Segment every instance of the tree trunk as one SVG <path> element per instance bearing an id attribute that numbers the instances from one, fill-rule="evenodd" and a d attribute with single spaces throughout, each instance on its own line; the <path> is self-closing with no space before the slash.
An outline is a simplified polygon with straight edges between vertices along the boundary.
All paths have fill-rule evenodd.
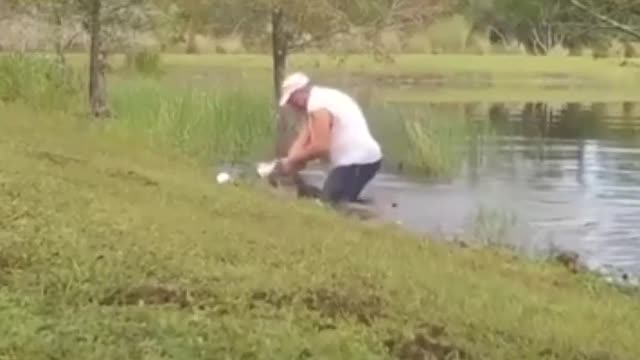
<path id="1" fill-rule="evenodd" d="M 64 53 L 65 51 L 65 42 L 63 36 L 63 26 L 62 15 L 58 9 L 54 9 L 54 15 L 53 13 L 54 18 L 55 30 L 55 43 L 54 45 L 57 56 L 61 66 L 66 67 L 66 58 Z"/>
<path id="2" fill-rule="evenodd" d="M 277 120 L 275 152 L 277 157 L 285 156 L 287 152 L 288 142 L 287 137 L 288 125 L 285 117 L 278 104 L 279 99 L 281 95 L 281 86 L 286 69 L 286 63 L 288 52 L 288 41 L 286 31 L 284 25 L 284 15 L 281 8 L 275 7 L 272 11 L 272 49 L 273 69 L 274 91 L 275 96 Z"/>
<path id="3" fill-rule="evenodd" d="M 89 17 L 90 37 L 91 43 L 90 47 L 89 86 L 89 96 L 91 112 L 95 117 L 101 117 L 108 116 L 110 112 L 107 105 L 106 98 L 106 84 L 105 80 L 106 54 L 102 49 L 101 34 L 101 21 L 100 17 L 102 8 L 102 0 L 92 0 L 91 3 Z"/>
<path id="4" fill-rule="evenodd" d="M 186 53 L 189 54 L 194 54 L 198 52 L 198 50 L 196 40 L 196 25 L 194 19 L 192 15 L 190 15 L 189 18 L 188 26 L 187 31 L 187 38 Z"/>

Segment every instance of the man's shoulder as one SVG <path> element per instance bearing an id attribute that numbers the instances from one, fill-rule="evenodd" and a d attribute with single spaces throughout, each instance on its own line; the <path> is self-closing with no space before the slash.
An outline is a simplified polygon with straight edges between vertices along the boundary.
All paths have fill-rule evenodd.
<path id="1" fill-rule="evenodd" d="M 346 93 L 341 90 L 332 87 L 322 86 L 314 86 L 311 91 L 308 103 L 308 111 L 315 111 L 319 109 L 326 108 L 338 101 L 344 100 L 353 101 Z"/>
<path id="2" fill-rule="evenodd" d="M 315 85 L 312 89 L 312 96 L 315 92 L 316 95 L 323 96 L 348 96 L 345 91 L 342 90 L 334 87 L 327 86 L 323 86 Z"/>

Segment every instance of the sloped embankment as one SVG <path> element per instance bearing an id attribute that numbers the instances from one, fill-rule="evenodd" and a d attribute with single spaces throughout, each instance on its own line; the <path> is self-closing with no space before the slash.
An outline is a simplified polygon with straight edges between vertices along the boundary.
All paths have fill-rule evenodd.
<path id="1" fill-rule="evenodd" d="M 574 275 L 559 267 L 528 262 L 490 250 L 460 249 L 418 240 L 397 230 L 340 218 L 303 202 L 274 201 L 270 195 L 242 187 L 215 187 L 207 175 L 174 157 L 155 154 L 130 141 L 92 133 L 86 129 L 17 108 L 3 108 L 0 125 L 0 357 L 38 359 L 177 358 L 290 359 L 319 358 L 342 359 L 636 359 L 640 354 L 637 300 L 584 275 Z"/>

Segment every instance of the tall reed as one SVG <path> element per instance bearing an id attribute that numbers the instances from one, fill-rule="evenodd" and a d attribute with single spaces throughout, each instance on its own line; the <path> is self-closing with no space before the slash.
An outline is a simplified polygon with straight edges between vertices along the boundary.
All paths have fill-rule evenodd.
<path id="1" fill-rule="evenodd" d="M 136 140 L 153 142 L 174 147 L 196 158 L 209 161 L 226 160 L 237 160 L 256 155 L 270 143 L 273 128 L 272 99 L 268 94 L 263 94 L 244 88 L 218 88 L 214 90 L 202 90 L 163 82 L 159 79 L 129 74 L 125 77 L 109 76 L 108 100 L 113 109 L 114 117 L 108 120 L 107 128 L 117 131 Z M 0 102 L 21 102 L 30 107 L 45 111 L 62 111 L 70 113 L 87 105 L 83 76 L 80 71 L 62 65 L 55 57 L 27 55 L 0 55 Z"/>
<path id="2" fill-rule="evenodd" d="M 154 142 L 172 145 L 185 152 L 200 159 L 211 160 L 238 160 L 254 155 L 266 146 L 270 140 L 273 129 L 271 98 L 244 89 L 204 90 L 187 87 L 171 87 L 156 80 L 140 78 L 135 78 L 119 82 L 113 86 L 111 98 L 117 121 L 115 127 L 133 134 L 145 135 Z"/>
<path id="3" fill-rule="evenodd" d="M 0 102 L 20 102 L 42 110 L 64 110 L 81 101 L 84 83 L 84 77 L 63 64 L 53 56 L 44 56 L 17 54 L 0 55 Z"/>
<path id="4" fill-rule="evenodd" d="M 396 109 L 394 118 L 401 123 L 401 134 L 403 151 L 403 160 L 409 170 L 419 175 L 441 179 L 449 179 L 458 175 L 463 168 L 466 162 L 476 151 L 479 144 L 478 139 L 492 135 L 494 132 L 490 124 L 484 121 L 474 121 L 467 118 L 463 110 L 457 107 L 451 108 L 440 108 L 434 105 L 406 107 Z"/>
<path id="5" fill-rule="evenodd" d="M 383 137 L 386 149 L 386 157 L 394 162 L 402 163 L 405 172 L 422 177 L 426 176 L 432 178 L 446 178 L 454 176 L 464 163 L 466 141 L 471 129 L 463 119 L 451 119 L 448 112 L 433 111 L 430 106 L 416 106 L 408 104 L 394 104 L 376 108 L 374 112 L 376 118 L 381 117 L 375 130 Z"/>

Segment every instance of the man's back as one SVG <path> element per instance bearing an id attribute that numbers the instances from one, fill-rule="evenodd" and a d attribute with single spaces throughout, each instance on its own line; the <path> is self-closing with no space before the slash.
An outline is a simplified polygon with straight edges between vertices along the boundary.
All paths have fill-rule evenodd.
<path id="1" fill-rule="evenodd" d="M 334 117 L 334 122 L 332 132 L 332 140 L 330 150 L 331 166 L 337 166 L 372 163 L 381 159 L 382 155 L 380 146 L 371 134 L 369 127 L 360 107 L 350 96 L 336 89 L 318 86 L 314 86 L 311 90 L 307 106 L 308 112 L 324 109 L 328 110 Z"/>

